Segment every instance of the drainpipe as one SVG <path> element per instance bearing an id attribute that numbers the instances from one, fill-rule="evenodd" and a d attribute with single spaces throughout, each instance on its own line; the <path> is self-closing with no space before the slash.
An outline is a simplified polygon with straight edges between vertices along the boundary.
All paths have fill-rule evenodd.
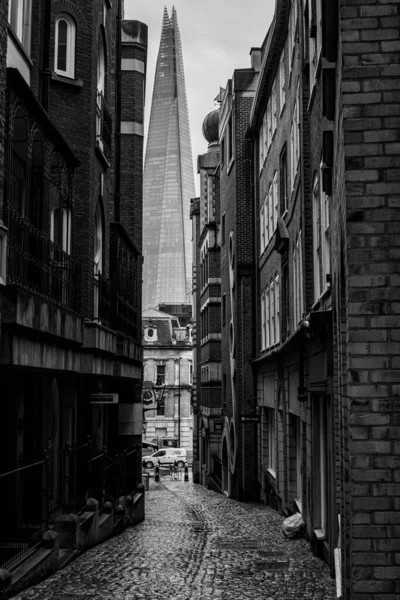
<path id="1" fill-rule="evenodd" d="M 114 222 L 120 222 L 120 193 L 121 167 L 120 163 L 121 149 L 121 135 L 120 131 L 121 117 L 121 36 L 123 0 L 118 0 L 117 6 L 116 27 L 116 69 L 115 92 L 115 159 L 114 157 L 115 173 L 114 200 Z"/>
<path id="2" fill-rule="evenodd" d="M 49 94 L 49 81 L 51 76 L 50 63 L 50 40 L 51 18 L 51 0 L 46 0 L 44 9 L 43 30 L 43 43 L 42 58 L 41 81 L 41 102 L 44 109 L 48 112 Z"/>

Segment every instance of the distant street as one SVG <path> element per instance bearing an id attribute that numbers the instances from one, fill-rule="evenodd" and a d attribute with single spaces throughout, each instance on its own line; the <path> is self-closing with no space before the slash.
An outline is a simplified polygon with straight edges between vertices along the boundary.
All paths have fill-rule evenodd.
<path id="1" fill-rule="evenodd" d="M 335 584 L 325 564 L 313 556 L 306 540 L 287 540 L 282 538 L 280 529 L 283 518 L 268 507 L 256 504 L 242 504 L 189 482 L 170 480 L 169 476 L 164 476 L 159 483 L 150 480 L 150 490 L 146 494 L 146 521 L 138 526 L 87 552 L 54 576 L 16 596 L 15 600 L 79 600 L 91 598 L 109 600 L 195 600 L 216 598 L 222 600 L 332 600 L 336 597 Z"/>

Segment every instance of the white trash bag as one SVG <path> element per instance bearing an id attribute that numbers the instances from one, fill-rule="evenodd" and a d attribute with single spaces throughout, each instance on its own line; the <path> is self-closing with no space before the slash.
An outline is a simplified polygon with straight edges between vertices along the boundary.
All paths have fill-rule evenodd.
<path id="1" fill-rule="evenodd" d="M 288 538 L 295 538 L 303 536 L 305 532 L 305 524 L 300 513 L 295 513 L 295 514 L 285 519 L 282 525 L 281 534 L 282 532 L 283 537 Z"/>

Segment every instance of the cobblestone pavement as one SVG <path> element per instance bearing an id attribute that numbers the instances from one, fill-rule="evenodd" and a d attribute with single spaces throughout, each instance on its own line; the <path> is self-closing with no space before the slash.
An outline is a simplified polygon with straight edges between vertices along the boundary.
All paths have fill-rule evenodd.
<path id="1" fill-rule="evenodd" d="M 162 477 L 160 483 L 150 480 L 150 490 L 146 494 L 146 518 L 143 523 L 88 551 L 68 566 L 43 582 L 15 596 L 13 600 L 79 600 L 88 599 L 111 600 L 211 600 L 332 600 L 336 598 L 335 584 L 326 565 L 312 555 L 306 540 L 287 540 L 281 537 L 280 529 L 283 518 L 270 508 L 262 505 L 240 503 L 190 482 L 170 481 L 168 477 Z"/>

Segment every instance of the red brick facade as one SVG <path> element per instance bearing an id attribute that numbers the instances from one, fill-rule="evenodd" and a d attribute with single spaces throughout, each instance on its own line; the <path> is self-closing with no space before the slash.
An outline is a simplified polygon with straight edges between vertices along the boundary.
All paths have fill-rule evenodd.
<path id="1" fill-rule="evenodd" d="M 0 7 L 0 348 L 0 375 L 4 408 L 0 426 L 0 474 L 35 462 L 39 465 L 34 474 L 29 465 L 24 476 L 2 478 L 6 490 L 0 501 L 2 514 L 9 527 L 1 527 L 0 547 L 13 547 L 16 527 L 28 523 L 27 534 L 40 541 L 41 528 L 54 522 L 59 512 L 78 511 L 92 495 L 102 504 L 108 497 L 114 503 L 124 491 L 118 482 L 130 481 L 129 493 L 142 481 L 140 476 L 142 348 L 141 341 L 143 111 L 147 50 L 147 26 L 136 21 L 123 21 L 117 10 L 121 3 L 98 0 L 83 3 L 76 0 L 58 0 L 54 2 L 37 1 L 30 14 L 31 2 L 16 2 L 8 23 L 7 2 Z M 115 459 L 117 451 L 125 456 L 122 462 Z M 49 501 L 43 503 L 42 487 Z M 104 487 L 103 473 L 109 473 Z"/>
<path id="2" fill-rule="evenodd" d="M 221 300 L 222 412 L 225 421 L 219 443 L 222 466 L 222 491 L 239 498 L 256 497 L 286 515 L 301 511 L 312 550 L 329 564 L 332 575 L 338 574 L 338 593 L 342 598 L 362 600 L 391 600 L 399 596 L 399 426 L 398 411 L 399 383 L 399 213 L 399 38 L 400 8 L 397 1 L 379 0 L 282 0 L 276 4 L 275 17 L 260 49 L 251 50 L 259 79 L 253 89 L 249 70 L 236 71 L 223 96 L 220 121 Z"/>

